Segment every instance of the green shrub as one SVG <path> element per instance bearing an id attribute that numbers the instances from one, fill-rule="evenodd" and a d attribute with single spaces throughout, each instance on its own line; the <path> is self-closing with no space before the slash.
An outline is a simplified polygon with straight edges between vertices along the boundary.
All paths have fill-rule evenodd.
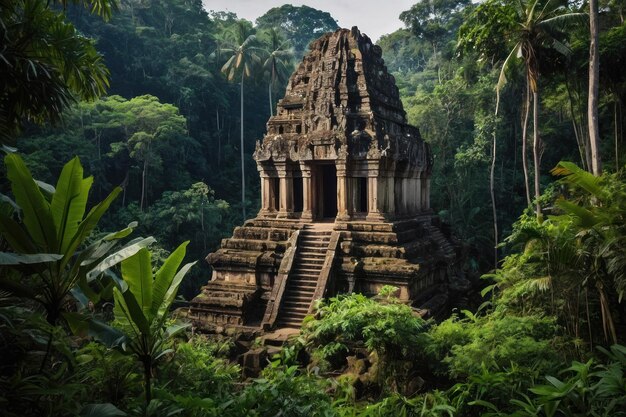
<path id="1" fill-rule="evenodd" d="M 427 327 L 426 322 L 414 314 L 410 307 L 401 303 L 396 299 L 390 296 L 380 301 L 366 297 L 360 294 L 340 295 L 319 306 L 316 314 L 317 320 L 307 320 L 303 326 L 302 333 L 308 347 L 319 355 L 323 360 L 331 360 L 339 354 L 344 354 L 354 347 L 365 347 L 368 351 L 375 352 L 379 358 L 391 361 L 403 358 L 408 359 L 417 357 L 416 346 L 420 346 L 420 336 Z"/>
<path id="2" fill-rule="evenodd" d="M 170 393 L 191 395 L 200 398 L 209 397 L 213 399 L 222 398 L 233 391 L 233 387 L 241 372 L 239 366 L 219 357 L 232 347 L 228 342 L 217 342 L 201 335 L 195 335 L 188 341 L 177 343 L 171 359 L 161 370 L 159 377 L 160 382 L 166 385 Z"/>

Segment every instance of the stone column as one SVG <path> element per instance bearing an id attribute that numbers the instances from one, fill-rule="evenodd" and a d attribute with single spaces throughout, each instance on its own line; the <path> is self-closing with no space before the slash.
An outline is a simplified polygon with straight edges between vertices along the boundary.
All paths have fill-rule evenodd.
<path id="1" fill-rule="evenodd" d="M 280 206 L 277 218 L 290 218 L 293 214 L 293 181 L 292 172 L 285 167 L 277 167 L 277 170 L 280 183 L 280 193 L 279 200 Z"/>
<path id="2" fill-rule="evenodd" d="M 379 191 L 382 196 L 381 206 L 383 211 L 388 214 L 394 214 L 396 210 L 395 207 L 395 197 L 394 184 L 393 171 L 391 172 L 387 171 L 384 176 L 380 178 L 378 186 L 383 188 Z"/>
<path id="3" fill-rule="evenodd" d="M 416 207 L 416 211 L 418 212 L 423 211 L 423 205 L 422 207 L 423 202 L 422 195 L 422 173 L 418 171 L 417 177 L 415 181 L 415 191 Z"/>
<path id="4" fill-rule="evenodd" d="M 336 219 L 341 221 L 345 221 L 350 220 L 350 208 L 349 187 L 347 177 L 347 172 L 345 163 L 340 164 L 336 164 L 337 180 L 337 214 Z"/>
<path id="5" fill-rule="evenodd" d="M 374 221 L 383 220 L 384 218 L 382 214 L 379 209 L 379 199 L 378 180 L 379 182 L 378 174 L 379 176 L 378 164 L 370 164 L 368 171 L 368 213 L 365 219 L 369 221 Z"/>
<path id="6" fill-rule="evenodd" d="M 430 205 L 430 182 L 431 182 L 430 178 L 426 178 L 425 181 L 424 188 L 424 200 L 423 202 L 425 210 L 430 210 L 431 206 Z"/>
<path id="7" fill-rule="evenodd" d="M 300 167 L 302 174 L 303 196 L 303 210 L 301 216 L 302 219 L 307 220 L 313 220 L 312 209 L 312 205 L 313 193 L 311 173 L 311 168 L 301 161 Z"/>
<path id="8" fill-rule="evenodd" d="M 403 203 L 403 210 L 405 214 L 410 214 L 412 210 L 411 209 L 411 205 L 410 200 L 412 196 L 411 194 L 410 185 L 410 179 L 407 177 L 403 177 L 402 180 Z"/>
<path id="9" fill-rule="evenodd" d="M 271 200 L 271 187 L 269 174 L 260 166 L 258 168 L 259 174 L 261 178 L 261 208 L 258 214 L 260 216 L 267 216 L 270 214 L 272 201 Z"/>

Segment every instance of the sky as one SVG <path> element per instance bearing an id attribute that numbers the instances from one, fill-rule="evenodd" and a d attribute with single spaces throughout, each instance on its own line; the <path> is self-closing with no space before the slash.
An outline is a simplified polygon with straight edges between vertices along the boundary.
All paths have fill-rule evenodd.
<path id="1" fill-rule="evenodd" d="M 372 40 L 377 41 L 381 35 L 390 33 L 402 27 L 403 23 L 398 18 L 401 12 L 407 10 L 414 4 L 416 0 L 320 0 L 300 1 L 278 0 L 202 0 L 206 10 L 228 11 L 236 13 L 238 17 L 247 19 L 253 22 L 271 8 L 289 4 L 296 6 L 306 5 L 313 8 L 328 12 L 337 20 L 340 27 L 348 28 L 357 25 L 361 32 L 367 34 Z"/>

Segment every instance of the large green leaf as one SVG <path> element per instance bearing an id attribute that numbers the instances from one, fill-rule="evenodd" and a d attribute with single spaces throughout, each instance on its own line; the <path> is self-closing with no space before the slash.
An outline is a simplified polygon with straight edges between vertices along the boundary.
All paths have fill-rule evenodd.
<path id="1" fill-rule="evenodd" d="M 152 304 L 153 275 L 152 273 L 150 252 L 146 249 L 142 247 L 136 254 L 122 262 L 121 267 L 122 276 L 124 280 L 128 285 L 130 291 L 140 307 L 145 317 L 149 317 Z"/>
<path id="2" fill-rule="evenodd" d="M 21 207 L 23 213 L 22 218 L 23 222 L 33 241 L 45 252 L 56 251 L 57 245 L 57 239 L 49 204 L 44 197 L 28 169 L 21 158 L 16 154 L 10 154 L 5 157 L 5 162 L 7 169 L 7 175 L 11 183 L 16 203 Z"/>
<path id="3" fill-rule="evenodd" d="M 581 226 L 585 228 L 590 228 L 594 226 L 598 223 L 599 219 L 589 210 L 583 207 L 564 199 L 560 199 L 556 201 L 556 205 L 562 209 L 568 214 L 572 216 L 578 220 L 577 223 Z"/>
<path id="4" fill-rule="evenodd" d="M 77 249 L 91 233 L 101 218 L 108 209 L 110 205 L 121 192 L 121 187 L 116 187 L 104 200 L 90 210 L 90 211 L 84 219 L 79 225 L 77 231 L 73 237 L 65 252 L 65 256 L 60 267 L 64 267 Z"/>
<path id="5" fill-rule="evenodd" d="M 87 280 L 90 281 L 98 276 L 106 270 L 116 265 L 133 256 L 142 249 L 147 247 L 156 241 L 152 236 L 147 238 L 139 238 L 132 241 L 127 245 L 114 253 L 108 256 L 97 265 L 97 266 L 87 273 Z M 86 260 L 82 262 L 88 262 Z"/>
<path id="6" fill-rule="evenodd" d="M 148 322 L 132 292 L 129 290 L 122 292 L 116 287 L 113 291 L 115 304 L 114 309 L 115 316 L 118 321 L 131 327 L 137 338 L 142 334 L 145 335 L 149 335 L 151 330 Z"/>
<path id="7" fill-rule="evenodd" d="M 580 168 L 574 163 L 566 161 L 561 161 L 551 171 L 552 175 L 564 176 L 564 179 L 573 184 L 578 186 L 599 198 L 603 197 L 603 192 L 600 183 L 601 179 L 586 171 Z"/>
<path id="8" fill-rule="evenodd" d="M 189 242 L 188 240 L 179 246 L 165 261 L 159 270 L 157 271 L 153 287 L 153 292 L 151 313 L 153 317 L 157 315 L 164 300 L 166 294 L 171 285 L 177 270 L 184 258 L 186 253 L 186 248 Z"/>
<path id="9" fill-rule="evenodd" d="M 185 265 L 181 268 L 175 276 L 166 293 L 164 299 L 159 308 L 159 318 L 163 318 L 171 305 L 176 296 L 178 289 L 182 280 L 192 266 L 194 266 L 196 262 L 192 262 Z"/>
<path id="10" fill-rule="evenodd" d="M 55 193 L 53 195 L 50 207 L 57 233 L 57 239 L 60 246 L 59 253 L 65 253 L 78 229 L 78 226 L 83 219 L 86 207 L 89 191 L 93 181 L 92 176 L 83 180 L 83 169 L 78 158 L 79 157 L 75 157 L 63 167 L 62 171 L 58 180 Z"/>
<path id="11" fill-rule="evenodd" d="M 0 252 L 0 265 L 24 265 L 44 263 L 54 262 L 61 259 L 64 255 L 56 254 L 39 253 L 35 254 L 18 254 L 14 253 Z"/>
<path id="12" fill-rule="evenodd" d="M 9 216 L 4 213 L 0 212 L 0 232 L 9 245 L 15 252 L 22 253 L 35 253 L 38 251 L 31 239 L 24 229 L 15 221 Z"/>

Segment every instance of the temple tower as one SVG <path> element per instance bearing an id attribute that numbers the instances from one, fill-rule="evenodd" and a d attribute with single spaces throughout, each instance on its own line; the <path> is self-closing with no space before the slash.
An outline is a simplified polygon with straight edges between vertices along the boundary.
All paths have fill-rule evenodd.
<path id="1" fill-rule="evenodd" d="M 298 325 L 311 308 L 313 300 L 339 292 L 356 291 L 373 294 L 385 284 L 398 286 L 400 298 L 424 309 L 426 314 L 446 305 L 449 279 L 456 269 L 457 256 L 449 238 L 442 233 L 430 208 L 430 180 L 432 159 L 429 146 L 422 140 L 418 128 L 408 125 L 394 78 L 384 67 L 381 49 L 355 27 L 326 34 L 310 45 L 310 50 L 289 80 L 284 98 L 279 101 L 276 115 L 268 120 L 266 136 L 257 144 L 254 154 L 261 180 L 261 208 L 256 218 L 235 229 L 233 237 L 223 241 L 220 249 L 206 258 L 213 268 L 212 279 L 193 302 L 189 314 L 200 327 L 214 332 L 234 327 L 246 330 Z"/>

